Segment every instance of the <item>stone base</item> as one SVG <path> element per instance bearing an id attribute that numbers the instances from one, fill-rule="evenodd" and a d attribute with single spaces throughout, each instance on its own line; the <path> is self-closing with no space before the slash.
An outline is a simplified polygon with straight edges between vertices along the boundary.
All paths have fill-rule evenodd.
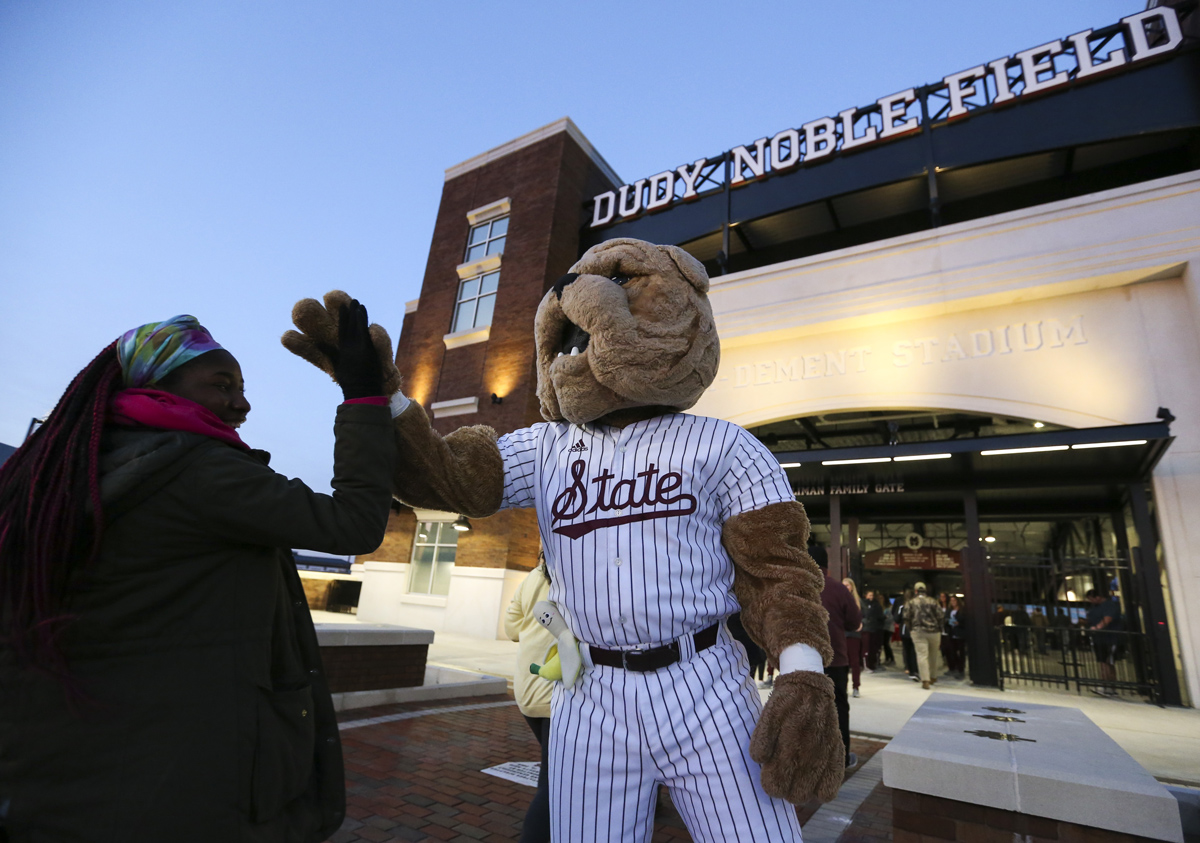
<path id="1" fill-rule="evenodd" d="M 929 843 L 936 840 L 970 843 L 1013 843 L 1016 839 L 1026 843 L 1047 843 L 1054 840 L 1063 843 L 1153 843 L 1151 838 L 1133 835 L 958 801 L 894 788 L 892 793 L 893 843 Z"/>
<path id="2" fill-rule="evenodd" d="M 424 682 L 428 645 L 422 644 L 401 645 L 320 647 L 329 689 L 333 693 L 351 692 L 417 686 Z"/>
<path id="3" fill-rule="evenodd" d="M 421 686 L 425 682 L 427 651 L 435 636 L 432 631 L 384 625 L 323 623 L 316 625 L 317 638 L 329 689 L 333 694 L 338 694 Z"/>
<path id="4" fill-rule="evenodd" d="M 424 683 L 416 686 L 337 693 L 332 694 L 335 711 L 344 711 L 380 705 L 505 694 L 508 690 L 508 682 L 505 678 L 441 667 L 427 666 L 425 670 Z"/>

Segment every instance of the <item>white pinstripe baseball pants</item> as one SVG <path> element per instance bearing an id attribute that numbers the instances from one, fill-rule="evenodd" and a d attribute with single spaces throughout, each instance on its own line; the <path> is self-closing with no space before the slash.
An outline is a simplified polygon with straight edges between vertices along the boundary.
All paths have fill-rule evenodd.
<path id="1" fill-rule="evenodd" d="M 760 783 L 760 767 L 749 756 L 750 735 L 761 711 L 761 702 L 749 675 L 744 649 L 732 639 L 723 623 L 717 644 L 698 654 L 687 636 L 682 661 L 658 671 L 641 673 L 591 664 L 582 645 L 587 668 L 572 690 L 557 684 L 553 698 L 550 745 L 551 838 L 557 843 L 648 842 L 652 833 L 658 783 L 664 783 L 696 843 L 731 841 L 801 841 L 801 833 L 794 806 L 765 794 Z"/>

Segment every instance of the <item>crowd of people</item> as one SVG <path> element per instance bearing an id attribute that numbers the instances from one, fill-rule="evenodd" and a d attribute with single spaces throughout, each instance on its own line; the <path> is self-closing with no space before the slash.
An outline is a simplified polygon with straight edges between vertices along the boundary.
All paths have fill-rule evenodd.
<path id="1" fill-rule="evenodd" d="M 891 598 L 880 589 L 866 588 L 861 592 L 852 578 L 845 578 L 841 583 L 861 607 L 861 629 L 847 634 L 853 697 L 860 696 L 860 677 L 863 670 L 879 674 L 896 665 L 899 651 L 899 667 L 908 676 L 928 688 L 938 680 L 939 655 L 947 675 L 957 679 L 965 678 L 966 660 L 967 613 L 963 597 L 943 592 L 935 598 L 929 596 L 927 584 L 919 581 Z"/>

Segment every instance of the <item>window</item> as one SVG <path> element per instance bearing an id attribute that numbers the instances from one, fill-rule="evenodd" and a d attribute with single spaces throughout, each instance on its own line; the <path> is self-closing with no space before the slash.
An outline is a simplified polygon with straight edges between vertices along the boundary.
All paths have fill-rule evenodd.
<path id="1" fill-rule="evenodd" d="M 409 593 L 446 596 L 449 590 L 450 576 L 455 560 L 458 533 L 453 527 L 452 522 L 420 522 L 417 527 L 410 572 Z"/>
<path id="2" fill-rule="evenodd" d="M 460 284 L 452 329 L 452 333 L 490 325 L 492 318 L 499 275 L 499 271 L 494 271 L 482 275 L 462 280 Z"/>
<path id="3" fill-rule="evenodd" d="M 470 262 L 490 255 L 503 253 L 508 225 L 508 216 L 498 218 L 480 223 L 471 227 L 467 247 L 465 262 Z"/>

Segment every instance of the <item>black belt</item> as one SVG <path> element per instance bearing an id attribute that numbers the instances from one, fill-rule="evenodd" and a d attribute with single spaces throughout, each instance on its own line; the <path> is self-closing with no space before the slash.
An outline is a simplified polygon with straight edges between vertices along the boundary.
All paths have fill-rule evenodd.
<path id="1" fill-rule="evenodd" d="M 646 672 L 658 670 L 680 661 L 681 653 L 678 640 L 661 646 L 642 650 L 609 650 L 589 645 L 589 651 L 593 664 L 621 668 L 636 672 Z M 720 624 L 717 623 L 693 635 L 695 650 L 698 653 L 716 644 Z"/>

